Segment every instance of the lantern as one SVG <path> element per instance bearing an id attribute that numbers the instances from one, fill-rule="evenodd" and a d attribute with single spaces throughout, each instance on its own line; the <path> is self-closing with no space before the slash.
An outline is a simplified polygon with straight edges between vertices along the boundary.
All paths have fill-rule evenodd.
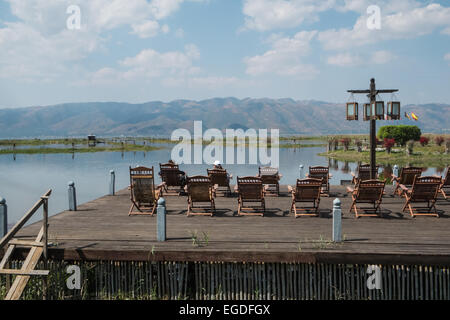
<path id="1" fill-rule="evenodd" d="M 371 106 L 368 102 L 367 104 L 364 104 L 363 111 L 364 111 L 364 115 L 363 120 L 365 121 L 369 121 L 371 118 Z"/>
<path id="2" fill-rule="evenodd" d="M 374 101 L 376 102 L 371 102 L 371 119 L 380 120 L 384 120 L 384 101 Z"/>
<path id="3" fill-rule="evenodd" d="M 358 120 L 358 103 L 354 102 L 348 102 L 347 105 L 346 109 L 347 111 L 347 120 Z"/>
<path id="4" fill-rule="evenodd" d="M 387 109 L 387 116 L 389 120 L 399 120 L 401 119 L 400 108 L 400 102 L 396 101 L 390 101 L 392 102 L 388 102 Z"/>

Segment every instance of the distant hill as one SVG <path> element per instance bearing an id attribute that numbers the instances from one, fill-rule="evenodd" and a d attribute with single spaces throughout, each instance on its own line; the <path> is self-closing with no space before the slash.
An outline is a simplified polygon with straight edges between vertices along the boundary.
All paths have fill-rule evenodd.
<path id="1" fill-rule="evenodd" d="M 211 128 L 225 129 L 230 128 L 279 128 L 281 134 L 301 134 L 310 135 L 356 133 L 366 133 L 369 127 L 368 122 L 358 121 L 345 121 L 345 105 L 316 101 L 297 101 L 290 99 L 257 99 L 215 98 L 202 101 L 178 100 L 167 103 L 157 101 L 140 104 L 133 104 L 112 102 L 100 103 L 74 103 L 58 105 L 10 109 L 0 109 L 0 138 L 67 136 L 85 136 L 91 133 L 100 136 L 117 136 L 121 135 L 134 136 L 156 135 L 163 136 L 170 135 L 172 131 L 178 128 L 185 128 L 193 132 L 193 121 L 202 119 L 204 129 Z M 420 117 L 418 122 L 406 120 L 394 123 L 417 124 L 425 132 L 442 132 L 449 133 L 450 123 L 450 105 L 438 104 L 402 106 L 402 114 L 406 111 L 413 111 Z M 379 121 L 378 126 L 393 123 L 392 121 Z"/>

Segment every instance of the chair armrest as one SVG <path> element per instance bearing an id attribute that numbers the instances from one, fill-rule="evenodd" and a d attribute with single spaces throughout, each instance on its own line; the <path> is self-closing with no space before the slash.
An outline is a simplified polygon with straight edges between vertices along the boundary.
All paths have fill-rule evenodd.
<path id="1" fill-rule="evenodd" d="M 356 178 L 356 174 L 354 172 L 350 172 L 350 174 L 354 177 L 352 178 Z"/>
<path id="2" fill-rule="evenodd" d="M 290 193 L 294 192 L 294 190 L 292 186 L 288 185 L 287 188 L 288 186 L 288 192 L 290 192 Z"/>
<path id="3" fill-rule="evenodd" d="M 346 188 L 348 193 L 352 193 L 356 190 L 355 189 L 349 186 L 347 186 L 347 188 Z"/>
<path id="4" fill-rule="evenodd" d="M 187 185 L 184 186 L 184 190 L 187 194 L 188 190 Z"/>
<path id="5" fill-rule="evenodd" d="M 409 190 L 405 185 L 401 184 L 399 184 L 399 186 L 402 190 L 404 192 L 408 192 Z"/>
<path id="6" fill-rule="evenodd" d="M 238 192 L 239 188 L 238 190 L 238 185 L 235 185 L 234 187 L 234 191 L 237 192 Z"/>
<path id="7" fill-rule="evenodd" d="M 234 177 L 233 176 L 232 174 L 229 174 L 229 178 L 230 180 Z"/>
<path id="8" fill-rule="evenodd" d="M 161 189 L 165 187 L 166 183 L 167 182 L 163 182 L 156 187 L 157 189 Z"/>
<path id="9" fill-rule="evenodd" d="M 391 176 L 392 180 L 396 181 L 397 183 L 399 179 L 400 178 L 395 175 L 393 173 Z"/>

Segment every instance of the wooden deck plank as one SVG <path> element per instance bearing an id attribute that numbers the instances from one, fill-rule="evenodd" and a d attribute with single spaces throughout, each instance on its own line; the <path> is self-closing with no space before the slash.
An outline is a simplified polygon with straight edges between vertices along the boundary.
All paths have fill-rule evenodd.
<path id="1" fill-rule="evenodd" d="M 340 261 L 347 264 L 356 261 L 405 261 L 409 263 L 426 261 L 430 263 L 450 265 L 450 201 L 439 200 L 437 206 L 442 218 L 424 217 L 411 218 L 407 213 L 401 212 L 405 200 L 391 196 L 393 187 L 388 187 L 382 206 L 386 218 L 365 218 L 355 219 L 348 211 L 352 202 L 342 186 L 332 186 L 331 196 L 322 198 L 320 205 L 321 217 L 303 217 L 295 219 L 289 212 L 291 200 L 286 187 L 282 186 L 280 197 L 268 197 L 266 201 L 268 212 L 265 217 L 237 217 L 237 197 L 216 197 L 217 216 L 211 217 L 186 217 L 187 201 L 185 196 L 166 196 L 167 211 L 167 242 L 156 242 L 156 216 L 128 216 L 127 212 L 130 206 L 129 191 L 123 189 L 114 196 L 106 196 L 79 206 L 76 212 L 65 211 L 49 219 L 49 239 L 54 245 L 49 249 L 50 257 L 69 259 L 87 259 L 92 260 L 116 257 L 120 260 L 140 260 L 183 259 L 191 261 L 210 261 L 221 258 L 227 261 L 244 261 L 248 260 L 271 261 L 278 259 L 285 261 Z M 331 243 L 332 225 L 331 209 L 335 196 L 342 200 L 344 243 L 338 244 Z M 38 222 L 22 229 L 18 236 L 22 240 L 29 240 L 37 234 L 42 224 Z M 201 243 L 205 232 L 209 240 L 200 246 L 193 245 L 192 236 L 196 231 Z"/>

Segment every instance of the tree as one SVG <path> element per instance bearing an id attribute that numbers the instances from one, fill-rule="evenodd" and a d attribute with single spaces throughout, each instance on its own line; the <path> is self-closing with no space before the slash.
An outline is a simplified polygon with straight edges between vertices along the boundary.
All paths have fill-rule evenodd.
<path id="1" fill-rule="evenodd" d="M 405 147 L 407 141 L 412 140 L 419 141 L 421 136 L 421 131 L 419 127 L 411 125 L 396 125 L 398 126 L 391 125 L 387 125 L 389 126 L 384 126 L 379 129 L 378 136 L 379 138 L 384 140 L 385 138 L 390 139 L 395 139 L 396 142 Z"/>

